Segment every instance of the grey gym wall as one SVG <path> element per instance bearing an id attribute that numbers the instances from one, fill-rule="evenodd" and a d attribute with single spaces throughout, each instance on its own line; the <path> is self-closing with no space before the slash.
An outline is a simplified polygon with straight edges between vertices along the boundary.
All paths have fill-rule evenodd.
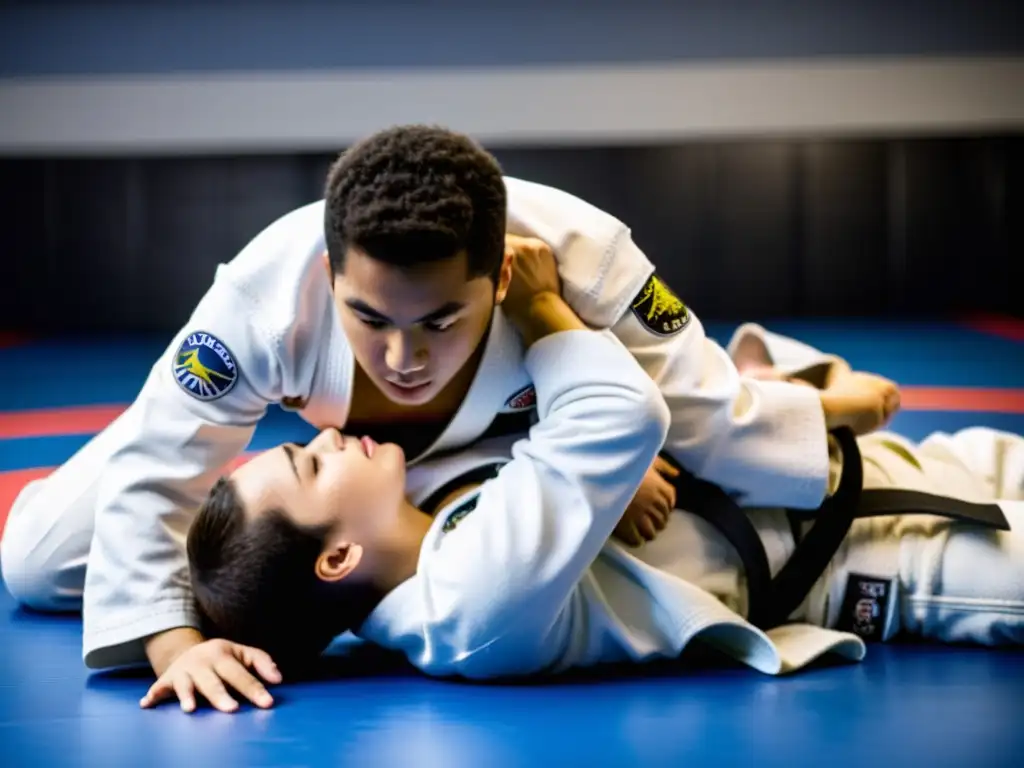
<path id="1" fill-rule="evenodd" d="M 466 0 L 351 2 L 45 2 L 0 4 L 0 207 L 6 236 L 0 270 L 0 328 L 33 330 L 172 329 L 182 322 L 212 277 L 213 269 L 278 214 L 317 197 L 329 156 L 362 131 L 418 113 L 478 133 L 495 149 L 509 173 L 564 187 L 623 217 L 664 274 L 702 315 L 710 317 L 1020 310 L 1022 277 L 1022 12 L 1012 3 L 730 1 L 661 3 L 554 0 L 480 5 Z M 365 100 L 367 72 L 389 76 Z M 293 101 L 284 106 L 270 98 L 284 87 Z"/>

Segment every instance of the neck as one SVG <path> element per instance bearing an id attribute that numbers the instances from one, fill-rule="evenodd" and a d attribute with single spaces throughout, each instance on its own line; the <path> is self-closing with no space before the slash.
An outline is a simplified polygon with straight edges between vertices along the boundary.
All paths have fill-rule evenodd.
<path id="1" fill-rule="evenodd" d="M 423 541 L 432 523 L 431 518 L 409 503 L 404 502 L 395 525 L 386 535 L 381 543 L 377 558 L 378 562 L 374 579 L 376 587 L 385 595 L 415 575 L 417 568 Z"/>

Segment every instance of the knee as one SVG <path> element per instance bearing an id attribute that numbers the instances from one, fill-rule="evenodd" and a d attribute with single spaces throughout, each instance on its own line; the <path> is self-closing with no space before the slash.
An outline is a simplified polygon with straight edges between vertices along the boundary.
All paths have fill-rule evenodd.
<path id="1" fill-rule="evenodd" d="M 36 610 L 48 612 L 78 610 L 81 605 L 81 590 L 63 582 L 74 581 L 74 574 L 69 574 L 64 564 L 53 561 L 33 550 L 18 546 L 17 542 L 5 535 L 0 545 L 0 571 L 6 589 L 19 604 Z"/>
<path id="2" fill-rule="evenodd" d="M 18 603 L 28 607 L 45 610 L 49 607 L 52 591 L 48 584 L 49 579 L 43 570 L 36 568 L 27 554 L 9 544 L 9 539 L 6 535 L 0 546 L 0 570 L 5 588 Z"/>
<path id="3" fill-rule="evenodd" d="M 27 607 L 43 611 L 77 610 L 80 606 L 81 588 L 77 582 L 84 580 L 84 572 L 79 578 L 77 564 L 65 562 L 59 547 L 56 551 L 47 546 L 32 523 L 38 519 L 29 502 L 38 490 L 40 481 L 36 481 L 24 489 L 15 501 L 0 539 L 0 572 L 7 590 L 17 602 Z"/>

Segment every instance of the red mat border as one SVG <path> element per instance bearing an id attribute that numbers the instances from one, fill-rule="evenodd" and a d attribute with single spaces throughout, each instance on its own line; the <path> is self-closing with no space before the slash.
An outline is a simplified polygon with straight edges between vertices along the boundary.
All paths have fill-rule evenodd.
<path id="1" fill-rule="evenodd" d="M 1016 342 L 1024 342 L 1024 319 L 1015 318 L 1002 315 L 974 314 L 963 319 L 962 324 L 975 331 L 995 336 Z"/>
<path id="2" fill-rule="evenodd" d="M 120 415 L 127 406 L 118 404 L 0 412 L 0 439 L 11 439 L 91 434 L 100 432 Z M 906 386 L 901 388 L 903 408 L 907 410 L 922 410 L 988 412 L 1024 414 L 1024 389 L 1012 388 L 940 387 Z"/>
<path id="3" fill-rule="evenodd" d="M 34 480 L 44 478 L 58 468 L 51 466 L 7 471 L 0 471 L 0 536 L 1 536 L 10 510 L 17 496 L 26 485 Z M 246 452 L 225 467 L 225 473 L 248 461 L 256 452 Z"/>
<path id="4" fill-rule="evenodd" d="M 84 407 L 45 409 L 11 412 L 0 412 L 0 439 L 97 434 L 125 411 L 125 405 L 97 405 Z M 990 412 L 1024 414 L 1024 389 L 944 387 L 928 387 L 912 386 L 901 388 L 903 408 L 908 411 L 935 411 Z M 55 467 L 41 467 L 0 472 L 0 532 L 3 527 L 8 511 L 21 488 L 30 481 L 50 474 Z M 243 454 L 231 467 L 248 460 L 252 454 Z"/>

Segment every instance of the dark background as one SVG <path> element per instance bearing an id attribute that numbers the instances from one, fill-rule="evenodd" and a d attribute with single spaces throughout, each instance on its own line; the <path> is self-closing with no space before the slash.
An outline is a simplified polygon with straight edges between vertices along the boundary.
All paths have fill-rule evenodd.
<path id="1" fill-rule="evenodd" d="M 561 187 L 619 216 L 676 290 L 706 319 L 737 319 L 782 316 L 945 316 L 969 312 L 1024 313 L 1024 135 L 981 128 L 966 136 L 704 138 L 624 147 L 562 146 L 519 148 L 490 144 L 509 174 Z M 207 3 L 4 2 L 0 7 L 0 77 L 316 67 L 515 64 L 538 65 L 569 61 L 738 60 L 849 56 L 1020 54 L 1023 50 L 1018 4 L 1001 2 L 783 2 L 577 3 L 567 0 L 481 6 L 450 0 L 434 3 L 297 3 L 214 0 Z M 319 196 L 330 153 L 222 156 L 172 153 L 142 157 L 0 156 L 0 331 L 172 331 L 183 322 L 212 279 L 215 264 L 227 260 L 272 219 Z M 236 35 L 204 34 L 231 14 L 243 20 Z M 334 47 L 309 43 L 333 35 L 331 19 L 348 30 Z M 289 7 L 307 11 L 293 16 L 293 34 L 280 34 L 279 23 Z M 480 31 L 499 25 L 511 30 L 483 44 Z M 177 35 L 178 45 L 155 44 Z"/>

